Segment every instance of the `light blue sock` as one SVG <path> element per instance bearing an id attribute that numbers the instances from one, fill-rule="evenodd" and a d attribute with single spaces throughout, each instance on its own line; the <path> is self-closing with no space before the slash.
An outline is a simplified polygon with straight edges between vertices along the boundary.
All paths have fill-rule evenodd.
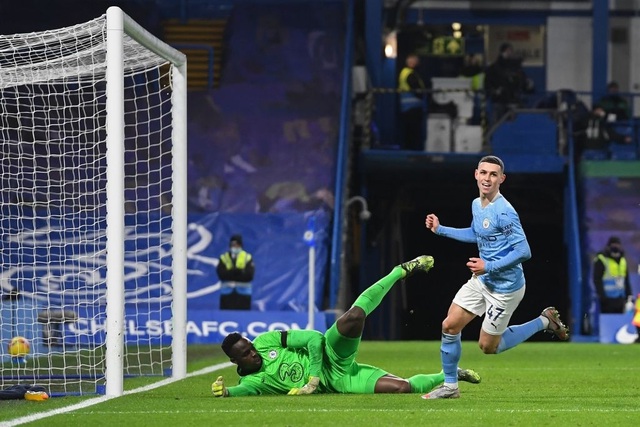
<path id="1" fill-rule="evenodd" d="M 544 329 L 543 320 L 539 317 L 520 325 L 510 326 L 503 334 L 497 349 L 496 353 L 500 353 L 516 346 L 529 338 L 536 333 Z"/>
<path id="2" fill-rule="evenodd" d="M 458 365 L 461 355 L 461 335 L 460 333 L 453 335 L 442 333 L 441 350 L 442 367 L 444 372 L 445 378 L 444 380 L 445 384 L 457 385 L 457 373 Z"/>

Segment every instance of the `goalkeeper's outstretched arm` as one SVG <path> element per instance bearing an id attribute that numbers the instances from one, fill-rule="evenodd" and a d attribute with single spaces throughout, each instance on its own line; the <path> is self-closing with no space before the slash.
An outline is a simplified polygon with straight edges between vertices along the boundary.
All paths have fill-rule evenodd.
<path id="1" fill-rule="evenodd" d="M 243 384 L 240 384 L 235 386 L 225 387 L 223 376 L 218 376 L 216 380 L 212 383 L 211 387 L 212 393 L 215 397 L 227 397 L 250 396 L 256 396 L 261 394 L 258 390 L 248 387 Z"/>

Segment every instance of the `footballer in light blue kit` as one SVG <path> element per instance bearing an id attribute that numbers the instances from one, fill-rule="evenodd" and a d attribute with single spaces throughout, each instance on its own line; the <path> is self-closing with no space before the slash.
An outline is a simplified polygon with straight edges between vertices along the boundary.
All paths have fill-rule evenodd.
<path id="1" fill-rule="evenodd" d="M 461 355 L 461 330 L 477 316 L 484 316 L 478 344 L 485 354 L 495 354 L 503 352 L 526 340 L 539 331 L 547 331 L 562 340 L 569 339 L 569 331 L 562 322 L 556 308 L 548 307 L 536 318 L 524 324 L 509 326 L 509 322 L 525 293 L 525 279 L 522 264 L 531 257 L 531 251 L 517 213 L 513 207 L 500 192 L 500 186 L 506 179 L 503 161 L 495 156 L 486 156 L 481 159 L 474 173 L 480 196 L 472 201 L 472 222 L 469 228 L 455 228 L 443 226 L 436 215 L 428 213 L 424 225 L 435 234 L 464 242 L 477 244 L 479 257 L 471 257 L 465 265 L 473 275 L 458 291 L 442 324 L 441 358 L 445 379 L 441 386 L 422 396 L 425 399 L 454 398 L 460 397 L 456 372 Z"/>

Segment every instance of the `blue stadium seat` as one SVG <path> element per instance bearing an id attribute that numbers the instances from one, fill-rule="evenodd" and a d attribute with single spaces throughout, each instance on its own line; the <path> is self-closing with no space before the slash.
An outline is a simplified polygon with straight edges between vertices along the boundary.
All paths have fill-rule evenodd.
<path id="1" fill-rule="evenodd" d="M 609 147 L 610 158 L 613 160 L 637 160 L 638 156 L 636 145 L 632 144 L 626 145 L 612 143 Z"/>
<path id="2" fill-rule="evenodd" d="M 557 126 L 552 116 L 547 113 L 518 113 L 514 120 L 503 123 L 494 133 L 491 141 L 492 151 L 498 155 L 503 154 L 521 154 L 554 155 L 558 155 L 557 134 Z"/>
<path id="3" fill-rule="evenodd" d="M 583 151 L 582 155 L 582 159 L 587 160 L 608 160 L 609 158 L 609 154 L 608 150 L 604 149 L 587 149 Z"/>

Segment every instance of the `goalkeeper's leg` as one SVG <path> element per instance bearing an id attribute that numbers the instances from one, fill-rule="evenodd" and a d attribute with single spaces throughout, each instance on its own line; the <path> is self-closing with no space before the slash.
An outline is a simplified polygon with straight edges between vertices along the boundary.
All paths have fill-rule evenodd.
<path id="1" fill-rule="evenodd" d="M 444 373 L 441 372 L 436 374 L 418 374 L 406 379 L 398 377 L 392 374 L 387 374 L 379 378 L 375 384 L 374 393 L 424 393 L 431 390 L 436 386 L 443 383 L 444 379 Z"/>
<path id="2" fill-rule="evenodd" d="M 418 374 L 408 378 L 408 381 L 411 386 L 411 393 L 425 393 L 431 390 L 444 382 L 444 374 L 441 370 L 441 372 L 437 374 Z"/>
<path id="3" fill-rule="evenodd" d="M 408 277 L 417 271 L 427 272 L 434 266 L 434 259 L 430 256 L 423 255 L 394 267 L 391 272 L 366 289 L 356 300 L 351 308 L 338 318 L 325 334 L 327 346 L 331 347 L 336 354 L 346 363 L 356 353 L 359 346 L 366 318 L 381 302 L 384 297 L 398 280 Z"/>
<path id="4" fill-rule="evenodd" d="M 362 334 L 365 319 L 381 302 L 384 297 L 397 281 L 408 277 L 417 271 L 422 271 L 427 272 L 433 267 L 434 263 L 433 257 L 424 255 L 394 267 L 392 271 L 365 290 L 356 300 L 351 308 L 342 316 L 336 322 L 338 330 L 341 334 L 347 337 L 356 338 Z"/>
<path id="5" fill-rule="evenodd" d="M 438 373 L 432 374 L 418 374 L 406 379 L 401 378 L 388 374 L 378 379 L 375 386 L 375 393 L 425 393 L 431 391 L 436 387 L 443 384 L 445 378 L 443 370 Z M 473 370 L 469 369 L 464 369 L 458 368 L 458 380 L 476 384 L 481 383 L 481 378 L 479 374 Z"/>

